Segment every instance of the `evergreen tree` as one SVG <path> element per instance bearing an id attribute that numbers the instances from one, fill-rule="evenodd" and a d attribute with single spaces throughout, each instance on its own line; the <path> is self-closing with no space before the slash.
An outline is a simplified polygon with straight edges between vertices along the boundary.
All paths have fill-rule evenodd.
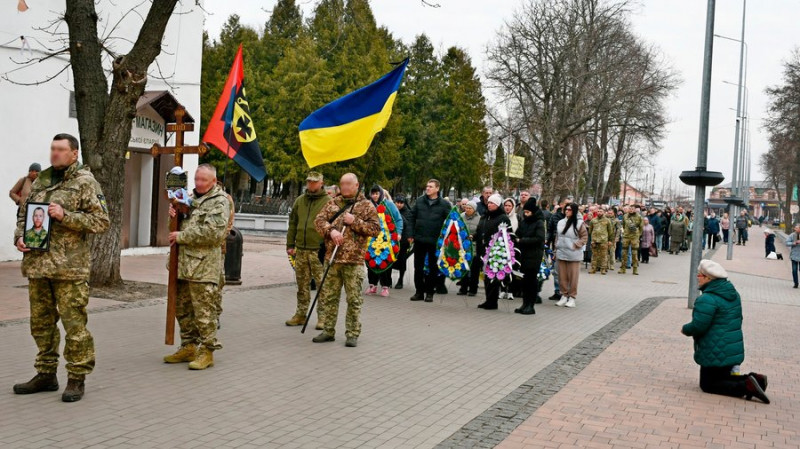
<path id="1" fill-rule="evenodd" d="M 422 167 L 433 168 L 434 155 L 439 149 L 440 138 L 437 125 L 441 119 L 441 100 L 442 80 L 441 65 L 434 53 L 434 48 L 428 37 L 423 34 L 417 37 L 409 49 L 410 61 L 406 74 L 405 83 L 398 96 L 398 108 L 402 113 L 404 118 L 401 131 L 405 143 L 400 150 L 402 157 L 401 168 L 404 190 L 415 195 L 421 192 L 426 180 L 431 177 L 431 171 L 421 169 Z"/>
<path id="2" fill-rule="evenodd" d="M 478 188 L 486 171 L 484 159 L 488 140 L 488 132 L 484 120 L 486 113 L 485 100 L 481 92 L 481 83 L 465 51 L 457 47 L 451 47 L 442 60 L 442 68 L 444 87 L 441 97 L 441 118 L 438 129 L 440 140 L 439 150 L 434 152 L 433 165 L 436 169 L 436 175 L 446 188 L 455 187 L 459 191 Z"/>

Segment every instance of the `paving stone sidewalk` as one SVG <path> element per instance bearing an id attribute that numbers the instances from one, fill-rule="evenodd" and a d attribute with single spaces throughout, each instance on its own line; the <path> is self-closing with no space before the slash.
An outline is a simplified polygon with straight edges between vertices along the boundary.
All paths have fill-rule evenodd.
<path id="1" fill-rule="evenodd" d="M 89 326 L 97 342 L 98 366 L 87 382 L 87 396 L 77 404 L 61 404 L 58 392 L 19 397 L 11 393 L 11 384 L 31 377 L 35 347 L 24 322 L 16 321 L 0 329 L 0 417 L 0 447 L 134 447 L 138 448 L 251 447 L 411 447 L 430 448 L 446 441 L 565 356 L 588 371 L 598 351 L 581 349 L 588 340 L 606 348 L 621 332 L 597 341 L 598 334 L 650 297 L 686 297 L 689 255 L 660 257 L 641 267 L 641 275 L 589 275 L 582 270 L 577 309 L 555 308 L 550 301 L 538 307 L 535 317 L 513 314 L 520 301 L 502 301 L 499 311 L 482 311 L 475 307 L 482 299 L 440 294 L 434 303 L 411 303 L 409 290 L 393 290 L 390 298 L 368 297 L 363 311 L 363 332 L 358 348 L 345 348 L 341 338 L 330 344 L 311 344 L 312 331 L 304 335 L 282 324 L 294 311 L 294 287 L 227 290 L 220 338 L 225 348 L 216 354 L 217 366 L 200 373 L 161 363 L 161 356 L 173 349 L 163 346 L 164 301 L 160 300 L 90 314 Z M 793 290 L 784 282 L 737 274 L 737 288 L 754 304 L 791 304 Z M 696 370 L 689 356 L 664 357 L 661 362 L 685 376 L 688 391 L 696 395 Z M 257 275 L 275 276 L 269 271 L 285 269 L 285 256 L 274 252 L 272 262 L 247 268 Z M 558 388 L 537 384 L 529 392 L 544 396 L 544 406 L 558 403 Z M 674 330 L 689 317 L 684 298 L 664 302 L 675 305 L 676 323 L 663 324 Z M 770 391 L 780 397 L 782 379 L 768 359 L 758 365 L 772 375 Z M 748 331 L 748 342 L 772 339 L 773 329 Z M 544 408 L 513 411 L 519 422 Z M 499 423 L 497 428 L 507 436 L 517 424 Z M 640 365 L 632 358 L 624 368 L 635 373 Z M 552 294 L 552 282 L 546 283 L 542 296 Z M 646 396 L 629 397 L 629 401 L 648 401 Z M 565 377 L 563 390 L 568 391 L 572 379 Z M 756 363 L 755 354 L 748 352 L 748 363 Z M 658 397 L 659 382 L 650 387 Z M 690 342 L 680 340 L 685 352 Z M 344 326 L 341 312 L 337 329 Z M 643 380 L 652 374 L 642 369 Z M 67 383 L 62 369 L 60 380 Z"/>

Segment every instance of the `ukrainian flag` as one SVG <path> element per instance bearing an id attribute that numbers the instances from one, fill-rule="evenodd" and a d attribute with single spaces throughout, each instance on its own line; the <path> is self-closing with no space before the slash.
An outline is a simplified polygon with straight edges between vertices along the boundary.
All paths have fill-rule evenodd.
<path id="1" fill-rule="evenodd" d="M 299 133 L 302 151 L 308 165 L 312 168 L 322 164 L 347 160 L 363 156 L 368 149 L 375 135 L 385 127 L 389 119 L 394 101 L 408 63 L 408 57 L 393 70 L 375 82 L 357 90 L 324 106 L 310 114 L 299 126 Z"/>

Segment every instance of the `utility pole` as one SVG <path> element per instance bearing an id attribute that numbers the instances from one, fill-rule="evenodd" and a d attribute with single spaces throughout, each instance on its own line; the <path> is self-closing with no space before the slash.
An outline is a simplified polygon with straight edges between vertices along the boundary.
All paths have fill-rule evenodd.
<path id="1" fill-rule="evenodd" d="M 730 219 L 734 221 L 738 214 L 735 204 L 743 204 L 741 201 L 743 193 L 739 190 L 739 181 L 741 178 L 738 173 L 740 169 L 739 164 L 744 165 L 744 157 L 740 162 L 740 130 L 742 118 L 741 113 L 742 105 L 743 79 L 745 40 L 746 0 L 743 0 L 743 8 L 740 47 L 740 59 L 738 81 L 737 105 L 735 131 L 734 150 L 734 157 L 733 161 L 731 189 L 732 197 L 728 202 L 731 207 Z M 726 258 L 727 260 L 731 260 L 733 256 L 733 238 L 729 237 Z"/>

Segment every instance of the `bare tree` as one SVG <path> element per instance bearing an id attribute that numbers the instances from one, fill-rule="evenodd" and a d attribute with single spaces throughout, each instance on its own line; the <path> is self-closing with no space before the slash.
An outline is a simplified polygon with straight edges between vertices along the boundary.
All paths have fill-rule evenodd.
<path id="1" fill-rule="evenodd" d="M 663 100 L 676 85 L 677 78 L 659 59 L 656 51 L 640 42 L 630 30 L 627 1 L 575 0 L 529 0 L 506 26 L 488 52 L 491 68 L 488 78 L 503 100 L 515 113 L 521 138 L 529 143 L 539 161 L 539 176 L 548 195 L 559 196 L 568 192 L 581 198 L 585 196 L 603 197 L 606 190 L 619 187 L 622 161 L 627 159 L 625 152 L 656 149 L 666 123 L 663 113 Z M 630 140 L 647 142 L 654 145 L 628 145 Z"/>
<path id="2" fill-rule="evenodd" d="M 768 117 L 765 121 L 765 127 L 769 135 L 770 147 L 768 152 L 761 160 L 761 167 L 775 185 L 780 185 L 781 180 L 784 184 L 786 201 L 783 209 L 784 219 L 787 224 L 791 221 L 791 209 L 792 193 L 795 186 L 800 185 L 800 49 L 795 49 L 788 60 L 784 62 L 783 79 L 780 85 L 767 88 L 766 92 L 770 100 L 768 107 Z"/>

